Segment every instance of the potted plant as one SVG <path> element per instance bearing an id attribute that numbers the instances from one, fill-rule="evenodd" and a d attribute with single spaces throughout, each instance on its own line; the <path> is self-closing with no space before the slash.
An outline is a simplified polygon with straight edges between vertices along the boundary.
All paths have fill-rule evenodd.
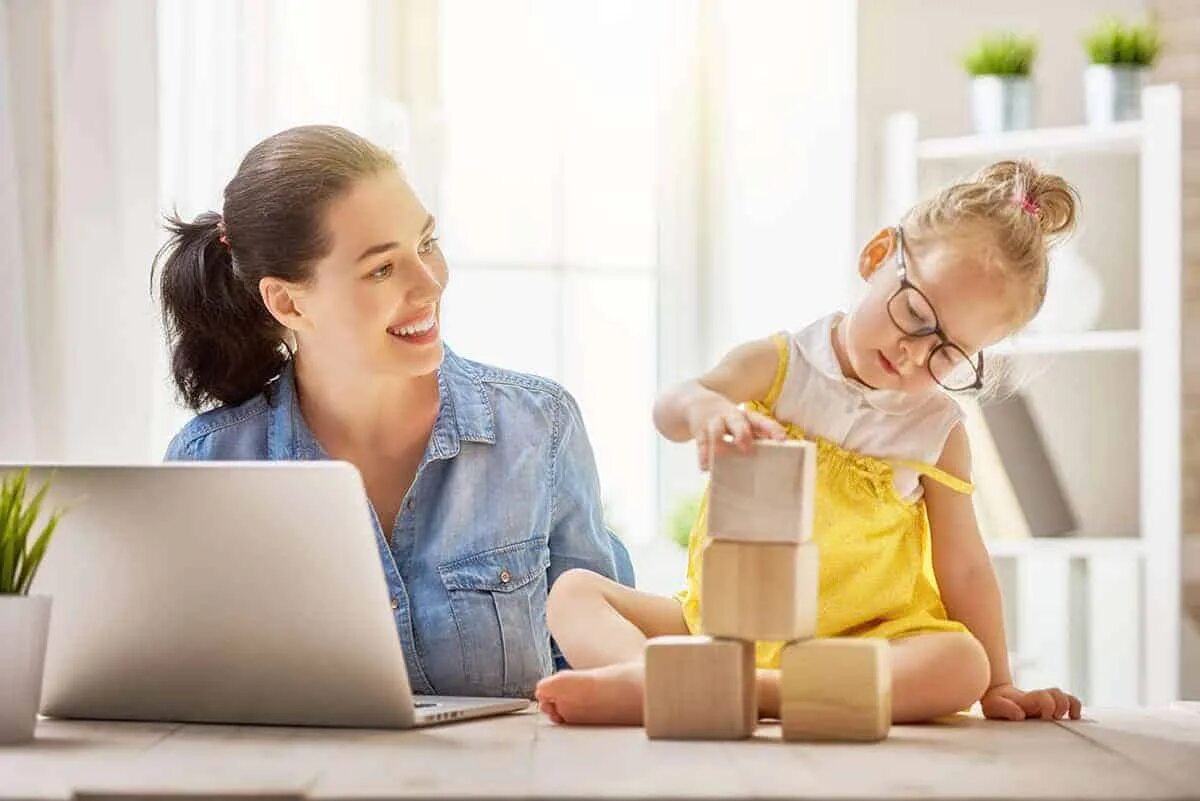
<path id="1" fill-rule="evenodd" d="M 35 526 L 51 480 L 46 481 L 31 499 L 26 499 L 28 468 L 4 476 L 0 484 L 0 743 L 21 743 L 33 738 L 40 698 L 51 603 L 48 596 L 29 596 L 29 590 L 63 510 L 54 510 L 34 539 Z"/>
<path id="2" fill-rule="evenodd" d="M 1086 119 L 1090 125 L 1104 125 L 1119 121 L 1141 118 L 1140 97 L 1145 73 L 1155 60 L 1161 48 L 1161 39 L 1156 25 L 1150 22 L 1126 24 L 1116 17 L 1106 17 L 1082 38 L 1090 63 L 1084 74 Z"/>
<path id="3" fill-rule="evenodd" d="M 991 133 L 1033 127 L 1033 88 L 1030 76 L 1037 51 L 1037 42 L 1033 36 L 1022 36 L 1012 32 L 984 35 L 963 58 L 964 67 L 971 78 L 971 96 L 973 125 L 976 133 Z"/>
<path id="4" fill-rule="evenodd" d="M 699 514 L 703 499 L 703 493 L 687 494 L 677 502 L 667 521 L 666 533 L 670 540 L 685 550 L 689 544 L 690 534 Z"/>

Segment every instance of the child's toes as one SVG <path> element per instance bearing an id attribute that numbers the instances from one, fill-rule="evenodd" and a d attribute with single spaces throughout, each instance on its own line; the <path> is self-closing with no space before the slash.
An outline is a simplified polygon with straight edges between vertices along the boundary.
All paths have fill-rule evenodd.
<path id="1" fill-rule="evenodd" d="M 564 719 L 558 712 L 555 702 L 551 700 L 540 700 L 539 705 L 540 711 L 548 717 L 553 722 L 557 724 L 564 724 Z"/>

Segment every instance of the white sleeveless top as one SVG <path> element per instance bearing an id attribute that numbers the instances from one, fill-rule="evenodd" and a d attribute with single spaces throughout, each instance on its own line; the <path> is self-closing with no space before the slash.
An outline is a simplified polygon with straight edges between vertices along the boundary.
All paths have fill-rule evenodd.
<path id="1" fill-rule="evenodd" d="M 843 375 L 832 341 L 834 324 L 844 315 L 838 311 L 788 336 L 790 347 L 788 371 L 774 412 L 780 420 L 798 426 L 809 436 L 826 439 L 850 451 L 882 459 L 907 459 L 936 466 L 952 427 L 964 418 L 962 410 L 950 395 L 937 389 L 921 395 L 873 388 Z M 908 468 L 898 466 L 893 469 L 897 493 L 911 503 L 923 495 L 918 473 Z"/>

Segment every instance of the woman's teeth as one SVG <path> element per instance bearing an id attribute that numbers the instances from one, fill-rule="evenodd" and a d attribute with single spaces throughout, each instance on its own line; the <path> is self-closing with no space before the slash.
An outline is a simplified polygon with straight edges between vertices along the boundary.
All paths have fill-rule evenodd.
<path id="1" fill-rule="evenodd" d="M 388 332 L 396 336 L 411 336 L 424 333 L 431 329 L 435 323 L 435 316 L 431 315 L 425 320 L 412 325 L 402 326 L 396 326 L 388 328 Z"/>

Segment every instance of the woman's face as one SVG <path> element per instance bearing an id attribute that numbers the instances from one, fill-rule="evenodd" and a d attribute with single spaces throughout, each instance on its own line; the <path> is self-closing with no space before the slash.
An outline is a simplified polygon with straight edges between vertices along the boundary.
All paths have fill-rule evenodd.
<path id="1" fill-rule="evenodd" d="M 321 352 L 335 363 L 370 373 L 409 377 L 429 374 L 440 366 L 444 353 L 440 333 L 440 301 L 449 277 L 446 262 L 437 243 L 434 220 L 398 170 L 386 170 L 362 179 L 330 206 L 324 222 L 333 239 L 331 254 L 316 265 L 313 281 L 302 287 L 290 287 L 296 307 L 307 323 L 295 330 L 301 351 Z"/>

